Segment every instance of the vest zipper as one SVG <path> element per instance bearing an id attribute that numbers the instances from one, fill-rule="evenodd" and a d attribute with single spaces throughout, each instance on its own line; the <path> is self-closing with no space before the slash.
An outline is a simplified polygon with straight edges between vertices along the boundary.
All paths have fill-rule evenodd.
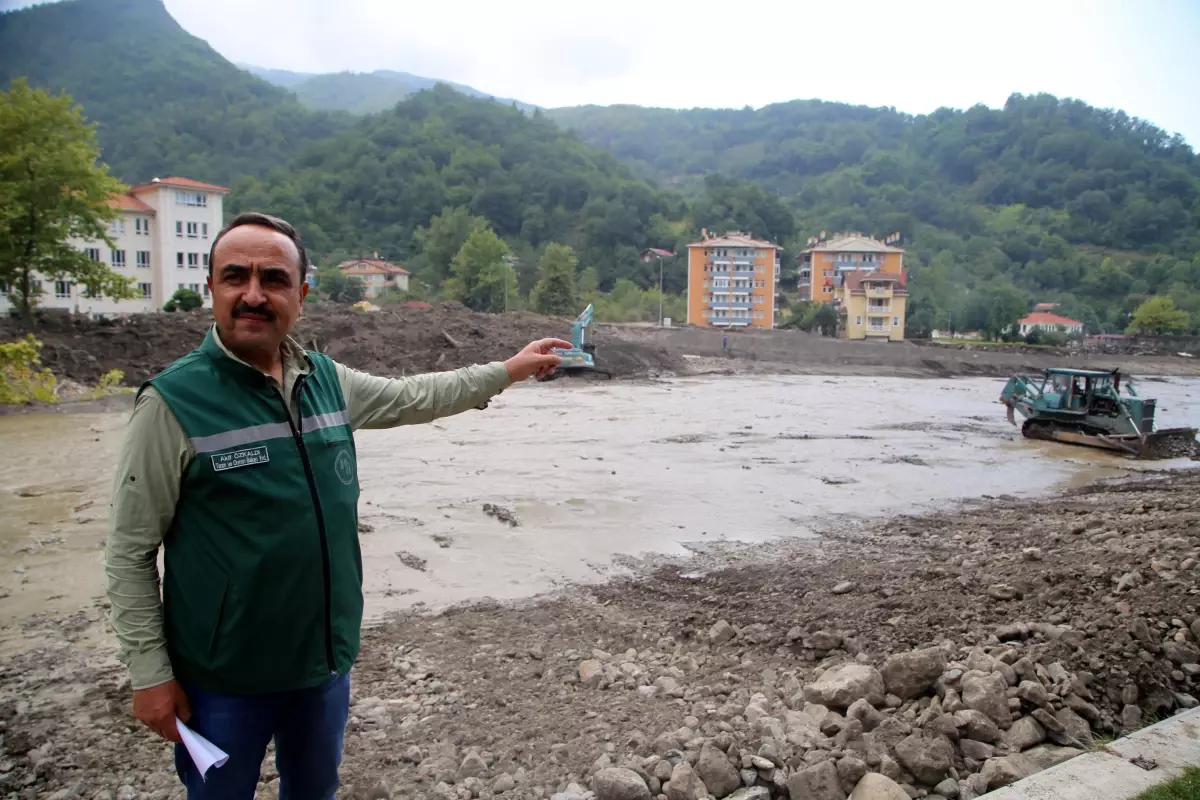
<path id="1" fill-rule="evenodd" d="M 305 376 L 300 375 L 293 386 L 293 402 L 297 410 L 299 423 L 294 422 L 285 400 L 280 396 L 290 428 L 299 450 L 316 516 L 321 548 L 324 594 L 324 637 L 328 669 L 331 674 L 336 674 L 336 665 L 333 651 L 332 636 L 331 601 L 331 569 L 327 533 L 316 483 L 303 438 L 303 417 L 299 399 L 299 395 Z"/>

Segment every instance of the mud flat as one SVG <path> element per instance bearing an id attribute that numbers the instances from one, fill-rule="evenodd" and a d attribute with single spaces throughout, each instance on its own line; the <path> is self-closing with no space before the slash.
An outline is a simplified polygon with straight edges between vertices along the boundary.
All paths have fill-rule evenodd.
<path id="1" fill-rule="evenodd" d="M 970 798 L 1094 746 L 1093 737 L 1110 737 L 1197 704 L 1200 625 L 1200 473 L 1185 470 L 1104 483 L 1040 500 L 991 500 L 945 512 L 824 528 L 818 540 L 788 540 L 648 567 L 636 575 L 516 603 L 473 603 L 435 614 L 403 613 L 368 629 L 356 673 L 341 797 L 589 797 L 710 796 L 843 798 L 870 773 L 884 774 L 911 796 Z M 129 718 L 128 685 L 104 632 L 102 603 L 73 613 L 34 615 L 19 623 L 28 647 L 0 658 L 0 724 L 4 725 L 0 786 L 11 797 L 182 797 L 170 771 L 170 750 Z M 278 787 L 268 760 L 259 796 L 274 797 Z"/>
<path id="2" fill-rule="evenodd" d="M 1045 350 L 999 352 L 988 349 L 901 343 L 883 344 L 837 340 L 794 331 L 734 331 L 599 324 L 594 331 L 598 362 L 620 379 L 641 379 L 655 376 L 706 373 L 772 373 L 930 377 L 995 376 L 1065 364 L 1103 368 L 1119 367 L 1135 375 L 1200 376 L 1200 359 L 1164 356 L 1100 356 Z M 365 314 L 330 304 L 307 305 L 295 333 L 304 346 L 320 350 L 350 366 L 382 375 L 404 375 L 506 358 L 531 340 L 548 336 L 569 338 L 571 321 L 524 312 L 489 314 L 474 313 L 457 303 L 447 302 L 424 308 L 403 307 Z M 123 370 L 128 385 L 137 385 L 198 345 L 212 317 L 202 312 L 130 315 L 126 319 L 99 321 L 46 311 L 27 327 L 15 319 L 0 319 L 0 342 L 31 332 L 44 342 L 41 359 L 60 378 L 91 385 L 112 368 Z"/>

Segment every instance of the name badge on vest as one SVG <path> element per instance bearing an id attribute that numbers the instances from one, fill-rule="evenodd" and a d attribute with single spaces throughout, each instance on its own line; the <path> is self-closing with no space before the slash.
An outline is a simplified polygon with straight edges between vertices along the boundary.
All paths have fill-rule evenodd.
<path id="1" fill-rule="evenodd" d="M 211 457 L 214 471 L 218 472 L 250 466 L 269 463 L 268 448 L 264 445 L 256 447 L 214 454 Z"/>

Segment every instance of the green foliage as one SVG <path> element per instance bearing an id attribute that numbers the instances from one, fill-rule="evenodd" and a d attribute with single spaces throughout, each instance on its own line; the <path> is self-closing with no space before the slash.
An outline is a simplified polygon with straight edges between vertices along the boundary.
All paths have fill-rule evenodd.
<path id="1" fill-rule="evenodd" d="M 1152 788 L 1137 796 L 1136 800 L 1200 800 L 1200 768 L 1194 767 L 1187 767 L 1179 777 Z"/>
<path id="2" fill-rule="evenodd" d="M 432 284 L 445 279 L 452 247 L 480 226 L 480 217 L 515 251 L 535 250 L 550 241 L 572 246 L 582 262 L 597 267 L 601 288 L 611 287 L 617 278 L 627 278 L 647 287 L 657 278 L 656 269 L 638 259 L 643 248 L 673 243 L 678 234 L 668 218 L 682 219 L 686 211 L 673 195 L 658 191 L 634 177 L 611 156 L 584 145 L 536 112 L 531 117 L 507 106 L 467 97 L 443 85 L 417 94 L 384 113 L 360 119 L 353 129 L 307 147 L 286 170 L 275 171 L 263 179 L 240 180 L 229 202 L 230 211 L 268 207 L 300 228 L 314 252 L 380 250 L 406 263 Z M 521 265 L 537 263 L 522 257 Z"/>
<path id="3" fill-rule="evenodd" d="M 561 316 L 576 316 L 580 311 L 576 288 L 576 279 L 575 272 L 578 261 L 572 249 L 564 245 L 550 244 L 546 249 L 539 264 L 540 278 L 533 292 L 532 299 L 532 307 L 540 313 Z"/>
<path id="4" fill-rule="evenodd" d="M 39 351 L 43 344 L 29 333 L 24 339 L 7 343 L 0 343 L 0 404 L 14 405 L 35 402 L 53 403 L 57 401 L 56 391 L 56 379 L 48 369 L 40 368 Z"/>
<path id="5" fill-rule="evenodd" d="M 365 295 L 365 288 L 360 276 L 346 275 L 335 267 L 331 266 L 318 270 L 316 291 L 324 294 L 330 301 L 337 303 L 353 304 L 364 299 Z"/>
<path id="6" fill-rule="evenodd" d="M 1189 314 L 1185 311 L 1177 309 L 1173 299 L 1168 296 L 1156 296 L 1146 300 L 1134 311 L 1133 318 L 1128 330 L 1129 333 L 1147 333 L 1157 335 L 1181 333 L 1187 330 L 1189 322 Z"/>
<path id="7" fill-rule="evenodd" d="M 0 284 L 9 284 L 12 298 L 25 317 L 29 315 L 37 293 L 32 277 L 35 272 L 52 280 L 69 280 L 83 285 L 87 291 L 119 299 L 133 296 L 132 279 L 121 276 L 68 242 L 72 238 L 107 241 L 106 226 L 117 214 L 109 205 L 109 194 L 125 189 L 97 161 L 99 153 L 94 140 L 94 130 L 68 96 L 30 88 L 24 79 L 15 79 L 8 91 L 0 94 Z"/>
<path id="8" fill-rule="evenodd" d="M 792 309 L 792 316 L 778 327 L 798 329 L 810 332 L 814 332 L 827 336 L 837 336 L 840 320 L 835 306 L 831 303 L 818 303 L 805 300 L 797 303 Z"/>
<path id="9" fill-rule="evenodd" d="M 203 41 L 182 30 L 159 0 L 70 0 L 60 3 L 47 3 L 4 14 L 0 29 L 0 85 L 26 75 L 32 85 L 67 90 L 97 124 L 104 157 L 114 174 L 129 182 L 142 182 L 154 176 L 182 175 L 226 185 L 242 174 L 256 175 L 285 163 L 303 143 L 328 136 L 350 125 L 351 116 L 310 111 L 285 90 L 269 84 L 233 66 Z"/>
<path id="10" fill-rule="evenodd" d="M 203 307 L 203 298 L 197 293 L 189 289 L 178 289 L 164 305 L 163 310 L 169 312 L 173 312 L 178 310 L 187 312 L 199 308 Z"/>
<path id="11" fill-rule="evenodd" d="M 971 293 L 966 308 L 966 328 L 986 333 L 988 340 L 998 340 L 1002 334 L 1014 328 L 1019 320 L 1028 313 L 1029 305 L 1028 298 L 1025 293 L 1009 284 L 997 282 L 985 286 Z"/>
<path id="12" fill-rule="evenodd" d="M 444 283 L 443 290 L 446 295 L 461 302 L 473 311 L 500 312 L 507 310 L 518 295 L 515 275 L 509 263 L 510 251 L 506 244 L 489 227 L 470 234 L 452 261 L 452 277 Z"/>
<path id="13" fill-rule="evenodd" d="M 939 110 L 924 116 L 817 101 L 795 101 L 753 110 L 669 110 L 622 106 L 555 109 L 549 115 L 590 143 L 611 150 L 644 177 L 671 182 L 695 197 L 696 223 L 758 225 L 735 213 L 714 213 L 702 194 L 713 190 L 714 172 L 779 193 L 796 214 L 794 252 L 807 236 L 825 231 L 858 230 L 881 235 L 897 231 L 904 233 L 905 263 L 911 270 L 909 316 L 919 330 L 964 330 L 969 295 L 993 280 L 1004 280 L 1036 300 L 1059 301 L 1092 330 L 1124 330 L 1131 310 L 1131 293 L 1171 294 L 1180 308 L 1200 309 L 1200 162 L 1183 140 L 1124 114 L 1046 95 L 1012 95 L 1002 109 Z M 772 222 L 760 213 L 766 231 Z"/>

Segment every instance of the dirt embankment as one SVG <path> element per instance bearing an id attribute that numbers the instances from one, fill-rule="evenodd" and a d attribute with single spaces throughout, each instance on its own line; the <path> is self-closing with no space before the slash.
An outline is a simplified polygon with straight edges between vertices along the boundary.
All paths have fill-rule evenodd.
<path id="1" fill-rule="evenodd" d="M 594 331 L 598 363 L 618 378 L 642 378 L 661 374 L 770 372 L 775 373 L 906 376 L 911 377 L 1002 376 L 1057 365 L 1117 367 L 1139 375 L 1200 375 L 1200 359 L 1173 357 L 1102 356 L 1046 351 L 1011 352 L 907 343 L 881 344 L 830 339 L 795 331 L 733 331 L 600 324 Z M 505 359 L 530 341 L 547 336 L 569 338 L 571 321 L 524 312 L 495 315 L 477 313 L 450 302 L 423 309 L 404 307 L 366 314 L 327 304 L 307 306 L 294 334 L 306 347 L 317 348 L 347 365 L 377 374 L 397 376 Z M 61 378 L 91 384 L 110 369 L 121 369 L 129 385 L 140 383 L 198 345 L 211 319 L 207 312 L 133 315 L 121 320 L 96 320 L 53 313 L 42 314 L 28 329 L 15 319 L 0 319 L 0 342 L 32 332 L 44 342 L 42 361 Z"/>
<path id="2" fill-rule="evenodd" d="M 345 798 L 662 798 L 686 800 L 710 797 L 842 800 L 861 782 L 893 781 L 912 797 L 969 799 L 1094 746 L 1093 737 L 1110 737 L 1196 704 L 1200 683 L 1200 610 L 1194 588 L 1200 565 L 1200 472 L 1178 472 L 1082 490 L 1044 501 L 993 500 L 960 510 L 826 533 L 820 544 L 790 542 L 706 555 L 629 579 L 514 605 L 480 603 L 434 616 L 410 614 L 367 632 L 355 677 L 343 775 Z M 0 788 L 21 797 L 178 797 L 167 746 L 132 722 L 124 669 L 94 640 L 99 609 L 62 619 L 49 614 L 26 622 L 30 650 L 1 660 L 0 724 L 4 729 Z M 259 797 L 276 797 L 278 782 L 268 759 Z"/>

